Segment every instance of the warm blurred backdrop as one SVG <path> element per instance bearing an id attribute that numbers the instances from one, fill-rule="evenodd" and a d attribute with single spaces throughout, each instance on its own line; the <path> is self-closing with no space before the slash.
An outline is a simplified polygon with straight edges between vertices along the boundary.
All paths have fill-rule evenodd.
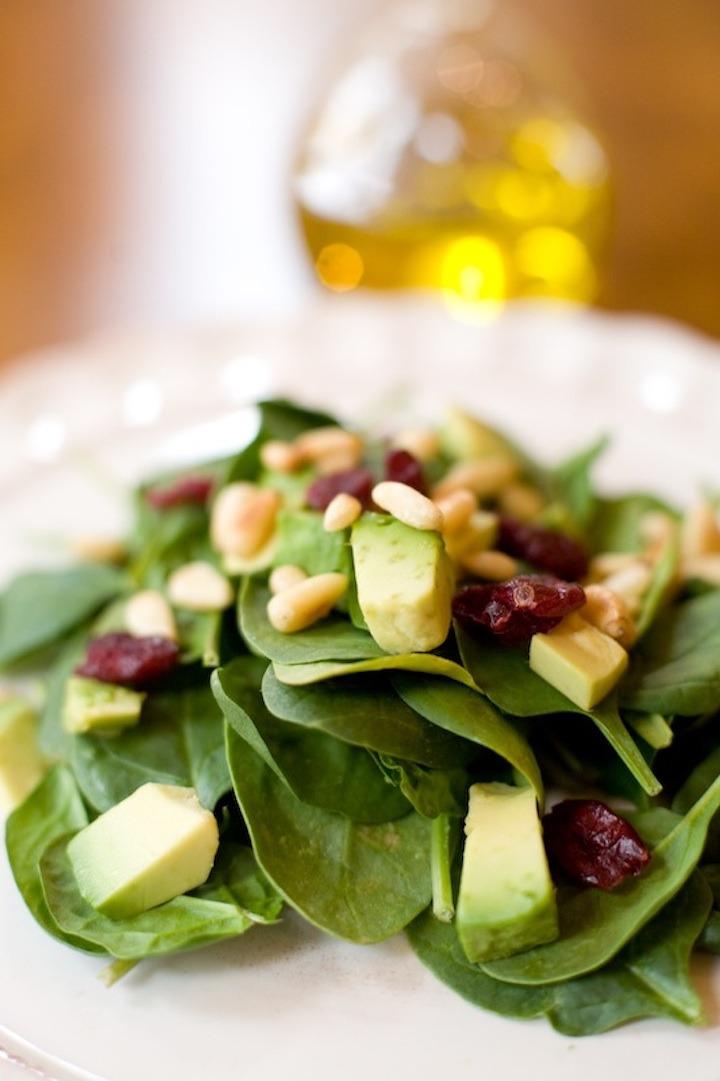
<path id="1" fill-rule="evenodd" d="M 0 8 L 0 361 L 40 346 L 116 327 L 225 321 L 286 311 L 317 291 L 290 204 L 288 179 L 298 136 L 332 59 L 359 21 L 375 6 L 373 0 L 278 0 L 81 0 L 4 0 Z M 588 115 L 608 147 L 614 179 L 616 207 L 611 257 L 598 303 L 611 309 L 660 313 L 720 336 L 720 38 L 720 5 L 714 0 L 520 0 L 564 47 L 585 81 Z"/>

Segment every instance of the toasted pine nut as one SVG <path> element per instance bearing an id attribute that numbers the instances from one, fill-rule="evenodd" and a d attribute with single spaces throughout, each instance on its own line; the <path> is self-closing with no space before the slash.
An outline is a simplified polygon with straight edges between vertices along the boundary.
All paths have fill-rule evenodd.
<path id="1" fill-rule="evenodd" d="M 614 552 L 604 552 L 596 555 L 590 560 L 587 581 L 592 582 L 599 582 L 635 564 L 638 560 L 638 556 L 634 553 Z"/>
<path id="2" fill-rule="evenodd" d="M 689 559 L 699 556 L 720 552 L 720 529 L 714 509 L 707 502 L 703 502 L 688 511 L 683 518 L 681 529 L 681 547 L 684 558 Z"/>
<path id="3" fill-rule="evenodd" d="M 184 564 L 171 573 L 167 583 L 168 599 L 176 606 L 195 611 L 219 611 L 229 606 L 233 602 L 234 593 L 229 581 L 210 563 L 203 561 L 195 561 Z"/>
<path id="4" fill-rule="evenodd" d="M 437 435 L 429 429 L 415 428 L 408 428 L 397 433 L 392 439 L 390 444 L 392 448 L 406 450 L 422 463 L 438 455 L 439 443 Z"/>
<path id="5" fill-rule="evenodd" d="M 127 549 L 121 540 L 110 538 L 84 536 L 71 538 L 69 544 L 72 553 L 78 558 L 87 562 L 121 563 L 127 555 Z"/>
<path id="6" fill-rule="evenodd" d="M 545 505 L 542 495 L 530 485 L 519 482 L 509 483 L 499 494 L 500 506 L 504 513 L 522 522 L 529 522 L 534 520 L 540 513 Z"/>
<path id="7" fill-rule="evenodd" d="M 637 558 L 624 568 L 605 578 L 601 584 L 606 588 L 611 590 L 623 599 L 633 615 L 637 614 L 640 609 L 643 597 L 651 582 L 652 572 L 649 566 L 641 560 Z"/>
<path id="8" fill-rule="evenodd" d="M 304 460 L 301 452 L 295 444 L 276 440 L 270 440 L 261 447 L 260 454 L 261 463 L 269 470 L 285 473 L 291 473 L 295 471 L 302 465 Z"/>
<path id="9" fill-rule="evenodd" d="M 273 569 L 269 577 L 268 583 L 270 590 L 273 594 L 277 594 L 294 585 L 306 580 L 308 577 L 307 573 L 299 566 L 291 564 L 284 564 L 278 566 Z"/>
<path id="10" fill-rule="evenodd" d="M 517 564 L 515 560 L 505 553 L 495 550 L 485 550 L 483 551 L 470 551 L 463 554 L 459 557 L 459 563 L 464 570 L 477 577 L 492 581 L 503 581 L 513 577 L 517 570 Z"/>
<path id="11" fill-rule="evenodd" d="M 350 457 L 353 465 L 357 463 L 363 451 L 363 441 L 359 436 L 338 426 L 327 426 L 310 430 L 303 433 L 295 440 L 295 446 L 305 461 L 316 461 L 334 456 L 346 459 Z"/>
<path id="12" fill-rule="evenodd" d="M 626 602 L 620 595 L 600 584 L 592 584 L 585 587 L 586 602 L 580 611 L 580 615 L 599 630 L 613 638 L 626 649 L 630 649 L 637 639 L 637 628 L 632 614 Z"/>
<path id="13" fill-rule="evenodd" d="M 159 591 L 148 589 L 137 592 L 127 600 L 124 610 L 124 625 L 129 634 L 138 637 L 158 636 L 176 641 L 178 636 L 174 617 L 170 606 L 165 598 Z"/>
<path id="14" fill-rule="evenodd" d="M 434 501 L 443 514 L 443 533 L 446 538 L 457 534 L 462 528 L 466 526 L 471 516 L 479 508 L 476 494 L 467 488 L 459 488 Z"/>
<path id="15" fill-rule="evenodd" d="M 360 455 L 350 448 L 331 452 L 317 456 L 313 462 L 319 474 L 323 475 L 327 475 L 355 468 L 359 462 Z"/>
<path id="16" fill-rule="evenodd" d="M 681 565 L 682 577 L 686 579 L 699 578 L 712 585 L 720 586 L 720 552 L 712 552 L 685 559 Z"/>
<path id="17" fill-rule="evenodd" d="M 331 501 L 324 512 L 323 525 L 325 532 L 337 532 L 345 529 L 354 523 L 362 513 L 362 505 L 357 498 L 348 493 L 340 492 Z"/>
<path id="18" fill-rule="evenodd" d="M 498 517 L 494 512 L 483 510 L 476 510 L 471 515 L 466 525 L 455 533 L 445 537 L 446 549 L 451 558 L 457 561 L 464 555 L 470 552 L 477 552 L 489 550 L 496 541 L 498 530 Z"/>
<path id="19" fill-rule="evenodd" d="M 372 489 L 372 499 L 380 507 L 408 526 L 419 530 L 430 531 L 441 531 L 443 523 L 443 513 L 434 502 L 412 487 L 397 481 L 382 481 Z"/>
<path id="20" fill-rule="evenodd" d="M 328 572 L 310 577 L 277 593 L 268 601 L 267 610 L 268 618 L 275 629 L 283 633 L 292 633 L 305 629 L 326 616 L 348 588 L 348 579 L 346 575 L 335 572 Z"/>
<path id="21" fill-rule="evenodd" d="M 456 463 L 435 487 L 432 493 L 435 499 L 441 498 L 450 492 L 460 488 L 469 488 L 481 499 L 493 498 L 499 495 L 503 489 L 517 477 L 518 465 L 511 457 L 493 456 Z"/>
<path id="22" fill-rule="evenodd" d="M 677 523 L 668 515 L 662 512 L 652 512 L 644 515 L 641 524 L 641 530 L 645 543 L 644 558 L 654 562 L 666 548 L 668 544 L 674 541 L 678 531 Z"/>
<path id="23" fill-rule="evenodd" d="M 210 536 L 213 547 L 225 555 L 250 556 L 256 553 L 269 539 L 274 529 L 276 516 L 281 501 L 278 493 L 272 489 L 259 487 L 249 483 L 237 482 L 225 486 L 219 493 L 212 507 L 210 522 Z"/>

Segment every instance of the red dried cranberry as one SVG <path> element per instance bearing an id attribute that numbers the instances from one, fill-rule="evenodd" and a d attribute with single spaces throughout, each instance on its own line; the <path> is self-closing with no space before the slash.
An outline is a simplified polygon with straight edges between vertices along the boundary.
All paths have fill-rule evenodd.
<path id="1" fill-rule="evenodd" d="M 545 844 L 549 857 L 576 884 L 611 890 L 628 877 L 634 877 L 640 874 L 651 858 L 649 851 L 630 823 L 615 812 L 606 803 L 593 799 L 567 799 L 555 805 L 543 819 Z"/>
<path id="2" fill-rule="evenodd" d="M 501 516 L 496 547 L 512 556 L 523 560 L 539 570 L 547 572 L 570 581 L 576 581 L 584 577 L 588 568 L 588 556 L 580 543 L 566 534 L 533 524 L 521 522 L 506 516 Z"/>
<path id="3" fill-rule="evenodd" d="M 312 509 L 324 511 L 335 496 L 341 493 L 347 493 L 358 499 L 363 506 L 367 508 L 371 502 L 371 493 L 375 483 L 373 475 L 369 470 L 362 468 L 353 468 L 317 477 L 309 485 L 306 494 L 306 503 Z"/>
<path id="4" fill-rule="evenodd" d="M 146 494 L 147 502 L 153 507 L 160 510 L 180 504 L 192 504 L 205 505 L 210 495 L 213 485 L 212 479 L 202 476 L 190 475 L 181 478 L 166 487 L 161 487 L 148 490 Z"/>
<path id="5" fill-rule="evenodd" d="M 84 662 L 74 670 L 77 674 L 102 681 L 133 687 L 146 685 L 163 677 L 178 664 L 179 650 L 177 644 L 166 638 L 159 636 L 136 637 L 124 632 L 111 632 L 90 640 Z"/>
<path id="6" fill-rule="evenodd" d="M 453 599 L 453 614 L 462 625 L 470 629 L 486 628 L 503 644 L 509 646 L 521 646 L 526 644 L 534 634 L 551 630 L 568 614 L 580 608 L 585 602 L 585 593 L 578 584 L 543 575 L 521 575 L 501 583 L 466 586 Z"/>
<path id="7" fill-rule="evenodd" d="M 423 494 L 427 494 L 428 488 L 424 470 L 420 462 L 409 451 L 402 449 L 392 449 L 387 452 L 385 463 L 385 475 L 387 480 L 403 483 L 417 490 Z"/>

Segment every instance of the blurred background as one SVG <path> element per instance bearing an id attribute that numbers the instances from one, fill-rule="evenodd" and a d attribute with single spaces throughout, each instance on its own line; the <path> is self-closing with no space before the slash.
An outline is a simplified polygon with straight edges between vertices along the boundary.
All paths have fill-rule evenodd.
<path id="1" fill-rule="evenodd" d="M 371 0 L 108 0 L 3 0 L 0 10 L 0 362 L 7 362 L 33 349 L 112 329 L 225 323 L 292 312 L 319 296 L 327 237 L 316 239 L 298 213 L 293 177 L 301 145 L 369 16 L 378 4 Z M 562 52 L 582 84 L 582 121 L 605 149 L 611 185 L 610 225 L 598 259 L 597 285 L 585 298 L 607 309 L 661 314 L 717 337 L 720 330 L 720 4 L 713 0 L 512 0 Z M 436 160 L 450 129 L 435 125 L 429 159 Z M 469 54 L 453 54 L 452 71 L 466 72 Z"/>

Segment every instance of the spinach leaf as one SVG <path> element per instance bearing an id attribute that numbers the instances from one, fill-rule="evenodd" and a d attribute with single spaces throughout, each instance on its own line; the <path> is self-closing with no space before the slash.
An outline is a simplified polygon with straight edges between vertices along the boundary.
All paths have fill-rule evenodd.
<path id="1" fill-rule="evenodd" d="M 501 713 L 492 706 L 484 696 L 459 684 L 429 676 L 410 676 L 399 673 L 393 677 L 393 684 L 404 702 L 434 724 L 490 750 L 504 759 L 520 772 L 535 790 L 538 802 L 542 806 L 544 795 L 543 781 L 535 755 L 525 739 Z"/>
<path id="2" fill-rule="evenodd" d="M 410 808 L 402 793 L 387 782 L 371 757 L 363 748 L 351 746 L 321 732 L 301 728 L 278 719 L 268 709 L 258 687 L 266 665 L 260 658 L 247 657 L 238 659 L 213 674 L 212 689 L 227 721 L 300 800 L 361 822 L 381 822 L 403 816 Z"/>
<path id="3" fill-rule="evenodd" d="M 697 871 L 681 891 L 647 924 L 618 956 L 598 971 L 559 983 L 534 986 L 504 983 L 467 961 L 458 940 L 454 926 L 441 923 L 427 911 L 410 925 L 407 932 L 411 945 L 422 962 L 442 981 L 473 1004 L 509 1017 L 527 1019 L 544 1015 L 558 1031 L 573 1037 L 597 1034 L 639 1018 L 664 1017 L 690 1024 L 700 1023 L 703 1019 L 701 1002 L 689 979 L 690 954 L 708 910 L 710 892 Z"/>
<path id="4" fill-rule="evenodd" d="M 88 817 L 77 787 L 70 771 L 64 766 L 56 765 L 23 803 L 9 815 L 6 825 L 6 843 L 10 865 L 17 885 L 30 912 L 45 931 L 76 948 L 92 952 L 98 952 L 96 947 L 77 934 L 61 932 L 47 904 L 40 873 L 39 863 L 43 852 L 58 839 L 85 826 L 88 822 Z"/>
<path id="5" fill-rule="evenodd" d="M 506 648 L 494 642 L 489 635 L 480 639 L 457 626 L 456 634 L 463 661 L 477 683 L 492 702 L 503 712 L 519 717 L 528 717 L 559 713 L 573 713 L 589 718 L 599 730 L 645 792 L 653 796 L 661 790 L 661 786 L 620 717 L 614 696 L 607 697 L 590 711 L 583 710 L 531 670 L 526 655 L 520 651 Z"/>
<path id="6" fill-rule="evenodd" d="M 225 483 L 240 480 L 255 480 L 261 467 L 259 450 L 267 440 L 292 441 L 304 431 L 313 428 L 337 424 L 336 420 L 327 413 L 304 408 L 284 399 L 272 399 L 258 403 L 259 424 L 257 433 L 251 442 L 245 447 L 228 463 L 224 479 Z"/>
<path id="7" fill-rule="evenodd" d="M 457 766 L 468 762 L 476 752 L 472 744 L 433 724 L 401 700 L 387 679 L 381 676 L 348 677 L 301 687 L 289 687 L 279 682 L 270 667 L 263 678 L 262 692 L 267 706 L 273 714 L 294 724 L 326 732 L 345 742 L 383 754 L 435 768 Z"/>
<path id="8" fill-rule="evenodd" d="M 148 781 L 194 787 L 203 806 L 213 810 L 218 800 L 232 788 L 225 756 L 223 716 L 208 685 L 198 686 L 188 686 L 150 694 L 144 703 L 139 725 L 113 737 L 77 736 L 72 741 L 72 764 L 79 784 L 87 800 L 99 811 L 107 810 Z"/>
<path id="9" fill-rule="evenodd" d="M 635 552 L 644 548 L 643 519 L 648 513 L 661 512 L 677 518 L 677 512 L 665 502 L 650 494 L 640 493 L 598 500 L 589 531 L 595 552 Z"/>
<path id="10" fill-rule="evenodd" d="M 251 848 L 222 839 L 212 872 L 207 882 L 191 892 L 191 896 L 203 899 L 232 904 L 242 911 L 255 923 L 270 924 L 277 922 L 283 907 L 283 899 L 259 867 Z"/>
<path id="11" fill-rule="evenodd" d="M 679 890 L 695 868 L 701 856 L 709 823 L 720 806 L 720 777 L 699 799 L 681 821 L 653 848 L 651 861 L 639 877 L 625 881 L 612 892 L 567 889 L 559 894 L 560 937 L 554 942 L 484 966 L 485 971 L 496 978 L 515 983 L 532 985 L 560 982 L 596 970 L 613 958 L 631 939 Z"/>
<path id="12" fill-rule="evenodd" d="M 553 469 L 551 476 L 557 499 L 565 506 L 573 522 L 583 530 L 591 519 L 596 506 L 596 495 L 591 477 L 592 468 L 609 444 L 609 437 L 603 436 L 587 447 Z"/>
<path id="13" fill-rule="evenodd" d="M 273 664 L 274 674 L 280 682 L 293 686 L 299 686 L 337 677 L 368 672 L 377 672 L 399 670 L 416 672 L 445 677 L 477 689 L 473 678 L 463 666 L 451 660 L 432 653 L 407 653 L 403 654 L 385 655 L 377 658 L 357 661 L 318 661 L 313 663 Z"/>
<path id="14" fill-rule="evenodd" d="M 238 615 L 241 634 L 252 651 L 273 661 L 284 664 L 309 663 L 331 660 L 337 661 L 366 659 L 386 656 L 369 633 L 355 626 L 344 616 L 332 613 L 306 630 L 292 634 L 285 634 L 274 629 L 268 620 L 266 610 L 270 594 L 266 586 L 252 578 L 247 578 L 240 591 Z"/>
<path id="15" fill-rule="evenodd" d="M 720 955 L 720 864 L 714 863 L 703 865 L 700 870 L 711 891 L 713 903 L 705 925 L 698 940 L 698 947 L 707 952 Z"/>
<path id="16" fill-rule="evenodd" d="M 27 659 L 42 649 L 57 643 L 90 618 L 105 604 L 129 587 L 126 574 L 117 568 L 102 564 L 87 563 L 67 569 L 23 574 L 13 580 L 0 597 L 0 666 L 6 667 Z"/>
<path id="17" fill-rule="evenodd" d="M 217 900 L 211 898 L 212 888 L 207 886 L 205 896 L 182 895 L 135 916 L 124 919 L 111 919 L 92 907 L 81 895 L 67 852 L 67 845 L 70 838 L 66 836 L 54 842 L 45 852 L 41 860 L 41 875 L 48 906 L 57 925 L 67 934 L 81 937 L 117 959 L 135 959 L 196 949 L 242 934 L 256 923 L 249 914 L 232 900 Z M 229 896 L 231 891 L 223 890 L 223 896 Z"/>
<path id="18" fill-rule="evenodd" d="M 390 938 L 426 907 L 430 898 L 430 822 L 413 812 L 396 821 L 375 825 L 362 825 L 300 801 L 246 742 L 227 724 L 228 757 L 237 796 L 258 863 L 288 903 L 312 923 L 331 934 L 362 944 Z"/>
<path id="19" fill-rule="evenodd" d="M 624 705 L 641 711 L 684 716 L 694 716 L 717 711 L 720 707 L 720 590 L 715 589 L 675 605 L 660 615 L 653 626 L 633 651 L 630 669 L 621 687 L 621 700 Z"/>

